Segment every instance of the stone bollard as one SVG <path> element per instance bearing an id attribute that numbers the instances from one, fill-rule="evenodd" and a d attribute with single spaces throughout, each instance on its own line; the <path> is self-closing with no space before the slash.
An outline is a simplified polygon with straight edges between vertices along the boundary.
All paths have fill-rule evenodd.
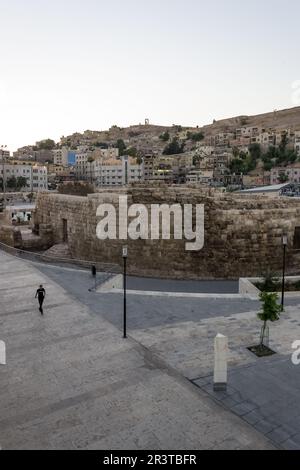
<path id="1" fill-rule="evenodd" d="M 0 340 L 0 365 L 6 365 L 6 349 L 5 342 Z"/>
<path id="2" fill-rule="evenodd" d="M 227 391 L 227 367 L 228 345 L 228 338 L 223 335 L 219 334 L 215 337 L 214 348 L 215 355 L 214 374 L 214 391 Z"/>

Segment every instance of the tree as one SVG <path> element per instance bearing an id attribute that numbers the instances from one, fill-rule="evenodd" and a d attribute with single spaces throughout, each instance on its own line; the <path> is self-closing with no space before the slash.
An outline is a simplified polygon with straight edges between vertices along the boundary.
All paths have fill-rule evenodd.
<path id="1" fill-rule="evenodd" d="M 286 132 L 282 135 L 281 140 L 281 141 L 279 145 L 279 149 L 281 153 L 281 154 L 285 154 L 286 148 L 288 144 L 288 137 Z"/>
<path id="2" fill-rule="evenodd" d="M 53 150 L 56 146 L 55 141 L 51 139 L 46 139 L 36 143 L 37 148 L 40 150 Z"/>
<path id="3" fill-rule="evenodd" d="M 108 144 L 104 142 L 100 142 L 98 141 L 96 142 L 95 142 L 94 146 L 98 148 L 107 149 L 108 149 Z"/>
<path id="4" fill-rule="evenodd" d="M 123 140 L 124 139 L 118 139 L 117 142 L 116 146 L 119 150 L 119 152 L 120 156 L 124 155 L 125 149 L 126 151 L 126 146 Z"/>
<path id="5" fill-rule="evenodd" d="M 231 174 L 232 173 L 239 174 L 243 173 L 244 175 L 246 172 L 246 168 L 244 163 L 242 159 L 238 158 L 236 158 L 231 161 L 229 166 Z"/>
<path id="6" fill-rule="evenodd" d="M 92 173 L 92 163 L 94 162 L 94 158 L 91 156 L 89 156 L 87 160 L 89 164 L 90 172 L 90 178 L 91 184 L 93 180 Z"/>
<path id="7" fill-rule="evenodd" d="M 167 145 L 163 151 L 163 154 L 166 155 L 172 155 L 179 154 L 184 152 L 184 148 L 185 144 L 184 143 L 180 144 L 177 137 L 174 137 L 171 142 Z"/>
<path id="8" fill-rule="evenodd" d="M 281 307 L 278 303 L 278 294 L 273 292 L 274 293 L 266 292 L 260 292 L 260 299 L 262 303 L 262 311 L 257 314 L 258 318 L 263 322 L 263 324 L 261 331 L 259 348 L 263 350 L 267 326 L 268 321 L 274 322 L 280 320 Z"/>
<path id="9" fill-rule="evenodd" d="M 134 147 L 129 147 L 131 148 L 127 148 L 126 151 L 126 155 L 131 156 L 136 158 L 137 156 L 137 149 Z"/>
<path id="10" fill-rule="evenodd" d="M 17 181 L 15 176 L 14 175 L 10 177 L 6 182 L 6 184 L 7 188 L 12 189 L 16 189 Z"/>
<path id="11" fill-rule="evenodd" d="M 170 137 L 170 135 L 168 131 L 165 132 L 159 136 L 160 139 L 165 142 L 169 141 Z"/>
<path id="12" fill-rule="evenodd" d="M 287 182 L 288 180 L 288 176 L 285 174 L 280 174 L 279 177 L 279 182 L 282 184 Z"/>
<path id="13" fill-rule="evenodd" d="M 262 153 L 260 144 L 256 143 L 252 144 L 248 147 L 250 154 L 253 160 L 257 161 L 258 160 L 261 158 Z"/>
<path id="14" fill-rule="evenodd" d="M 17 176 L 16 184 L 16 188 L 17 190 L 21 190 L 21 189 L 26 187 L 27 185 L 27 179 L 25 177 L 21 176 L 19 176 L 18 178 Z"/>
<path id="15" fill-rule="evenodd" d="M 187 138 L 188 140 L 192 140 L 194 142 L 198 142 L 203 140 L 204 138 L 204 134 L 202 132 L 192 133 L 189 130 L 187 133 Z"/>

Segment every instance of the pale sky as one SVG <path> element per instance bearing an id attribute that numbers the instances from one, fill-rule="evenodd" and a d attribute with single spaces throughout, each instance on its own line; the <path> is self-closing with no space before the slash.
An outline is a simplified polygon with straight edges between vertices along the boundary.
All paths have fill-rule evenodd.
<path id="1" fill-rule="evenodd" d="M 142 122 L 148 117 L 151 123 L 166 125 L 204 125 L 221 118 L 244 114 L 255 114 L 300 105 L 293 97 L 292 85 L 300 79 L 299 47 L 300 43 L 300 0 L 252 0 L 246 3 L 240 0 L 50 0 L 0 0 L 0 145 L 5 144 L 12 150 L 48 137 L 57 140 L 62 136 L 78 131 L 107 129 L 113 124 L 125 126 Z"/>

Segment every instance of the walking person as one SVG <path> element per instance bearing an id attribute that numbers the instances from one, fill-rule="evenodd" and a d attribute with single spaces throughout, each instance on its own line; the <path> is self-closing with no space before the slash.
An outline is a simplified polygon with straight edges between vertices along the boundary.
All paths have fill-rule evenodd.
<path id="1" fill-rule="evenodd" d="M 42 316 L 43 314 L 43 304 L 46 294 L 46 292 L 42 285 L 40 285 L 36 292 L 35 298 L 38 297 L 39 306 L 39 310 Z"/>

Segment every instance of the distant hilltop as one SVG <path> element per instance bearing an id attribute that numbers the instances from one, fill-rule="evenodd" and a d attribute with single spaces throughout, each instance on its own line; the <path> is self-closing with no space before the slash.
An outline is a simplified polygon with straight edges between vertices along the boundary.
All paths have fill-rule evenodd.
<path id="1" fill-rule="evenodd" d="M 147 142 L 151 145 L 156 142 L 159 148 L 164 147 L 164 140 L 159 138 L 165 133 L 169 133 L 170 138 L 189 132 L 194 133 L 201 132 L 206 136 L 211 136 L 223 132 L 234 132 L 237 128 L 246 127 L 258 127 L 268 129 L 285 129 L 300 130 L 300 106 L 282 110 L 275 110 L 271 112 L 257 115 L 250 116 L 244 115 L 220 120 L 216 120 L 211 124 L 196 127 L 180 125 L 165 126 L 149 124 L 139 124 L 123 128 L 115 125 L 108 130 L 104 131 L 97 131 L 87 130 L 82 133 L 77 132 L 69 136 L 63 136 L 60 143 L 71 147 L 86 143 L 94 144 L 103 142 L 108 143 L 113 143 L 118 139 L 122 139 L 126 142 L 135 146 L 141 139 L 145 145 Z"/>
<path id="2" fill-rule="evenodd" d="M 280 129 L 285 129 L 289 128 L 293 130 L 300 130 L 300 107 L 291 108 L 282 110 L 275 110 L 271 112 L 257 115 L 250 116 L 244 115 L 215 121 L 213 124 L 203 126 L 201 129 L 205 134 L 213 135 L 220 132 L 228 132 L 233 131 L 237 128 L 242 127 L 258 127 L 267 129 L 271 128 L 275 130 Z"/>

